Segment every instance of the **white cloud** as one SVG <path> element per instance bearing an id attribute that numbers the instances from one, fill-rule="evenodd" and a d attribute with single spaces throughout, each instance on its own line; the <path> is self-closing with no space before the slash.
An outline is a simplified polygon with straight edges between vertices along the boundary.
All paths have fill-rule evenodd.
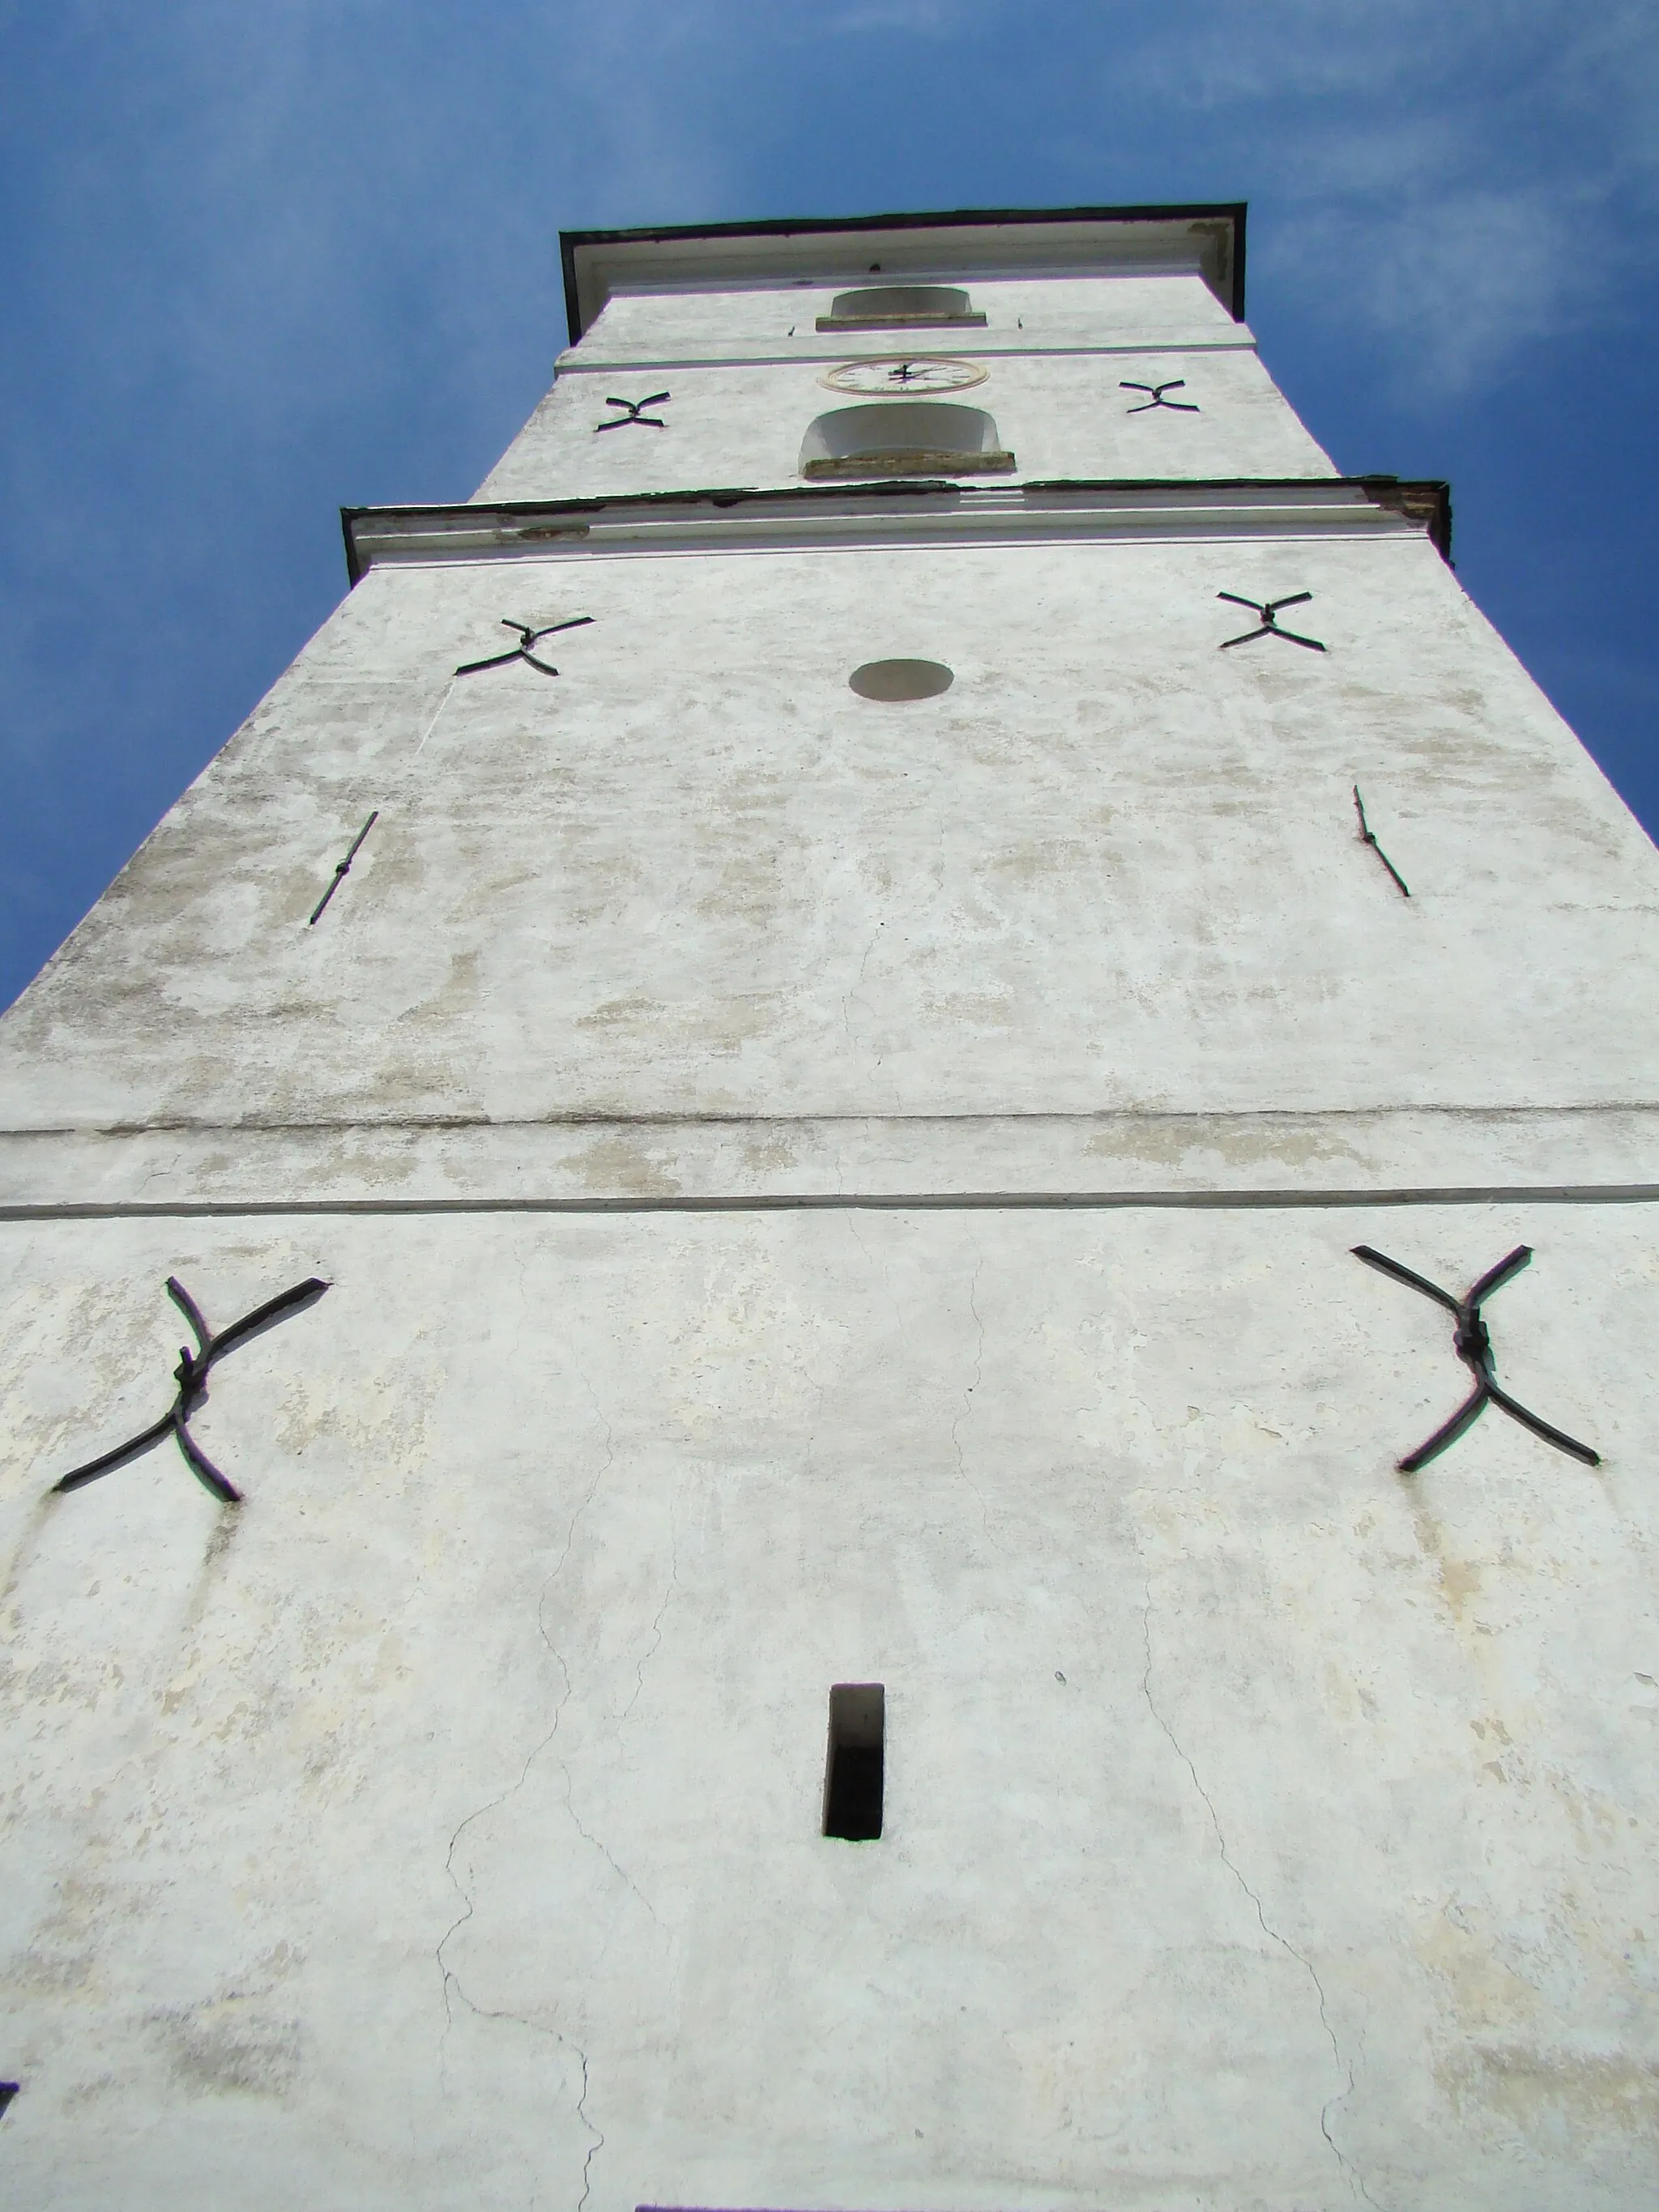
<path id="1" fill-rule="evenodd" d="M 1234 16 L 1197 0 L 1176 8 L 1141 36 L 1114 75 L 1201 122 L 1206 162 L 1212 173 L 1231 158 L 1257 206 L 1250 256 L 1259 277 L 1345 319 L 1393 358 L 1395 383 L 1424 395 L 1459 391 L 1507 372 L 1536 338 L 1617 323 L 1626 313 L 1620 265 L 1634 216 L 1659 199 L 1659 16 L 1629 3 L 1595 14 L 1561 0 L 1471 0 L 1455 9 L 1417 0 L 1274 0 Z"/>
<path id="2" fill-rule="evenodd" d="M 1291 214 L 1277 226 L 1261 259 L 1267 270 L 1304 289 L 1317 288 L 1333 313 L 1345 316 L 1367 337 L 1385 337 L 1395 358 L 1395 380 L 1419 397 L 1454 397 L 1502 374 L 1529 341 L 1605 319 L 1612 313 L 1591 208 L 1564 207 L 1559 194 L 1524 190 L 1441 191 L 1389 210 L 1363 206 Z"/>

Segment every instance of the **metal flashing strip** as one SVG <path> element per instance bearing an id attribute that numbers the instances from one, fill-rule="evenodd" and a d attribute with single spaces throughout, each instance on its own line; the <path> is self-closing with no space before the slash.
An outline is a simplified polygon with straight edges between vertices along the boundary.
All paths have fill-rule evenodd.
<path id="1" fill-rule="evenodd" d="M 544 1197 L 84 1201 L 0 1205 L 0 1224 L 14 1224 L 127 1220 L 359 1217 L 377 1218 L 514 1215 L 698 1215 L 853 1212 L 1027 1212 L 1334 1210 L 1488 1205 L 1623 1205 L 1659 1203 L 1659 1182 L 1596 1185 L 1504 1185 L 1306 1190 L 1283 1188 L 1256 1189 L 786 1193 L 690 1195 L 679 1194 Z"/>
<path id="2" fill-rule="evenodd" d="M 91 1128 L 40 1127 L 0 1133 L 0 1219 L 45 1219 L 158 1212 L 426 1212 L 807 1209 L 817 1207 L 1083 1206 L 1397 1204 L 1528 1200 L 1645 1202 L 1659 1194 L 1659 1103 L 1613 1107 L 1391 1109 L 931 1115 L 562 1112 L 516 1120 L 435 1115 L 395 1121 L 343 1117 L 316 1122 L 178 1120 Z"/>
<path id="3" fill-rule="evenodd" d="M 1449 503 L 1445 485 L 1376 477 L 1206 480 L 1036 480 L 987 488 L 941 477 L 843 483 L 728 488 L 544 501 L 471 502 L 447 506 L 342 509 L 349 575 L 354 586 L 372 566 L 623 550 L 782 550 L 824 544 L 1099 539 L 1154 536 L 1170 539 L 1346 535 L 1425 535 L 1449 558 Z"/>
<path id="4" fill-rule="evenodd" d="M 1247 1106 L 1215 1109 L 1141 1106 L 1000 1110 L 763 1112 L 740 1109 L 623 1113 L 580 1108 L 525 1115 L 495 1115 L 477 1111 L 386 1116 L 316 1115 L 291 1119 L 248 1115 L 232 1120 L 180 1115 L 130 1120 L 39 1122 L 0 1127 L 0 1148 L 15 1141 L 64 1138 L 129 1139 L 158 1132 L 170 1138 L 188 1133 L 212 1137 L 344 1133 L 355 1137 L 404 1131 L 590 1130 L 705 1127 L 765 1129 L 836 1127 L 849 1123 L 886 1127 L 1038 1124 L 1047 1127 L 1113 1125 L 1209 1127 L 1237 1124 L 1304 1127 L 1311 1122 L 1343 1125 L 1403 1117 L 1481 1125 L 1573 1124 L 1636 1115 L 1659 1118 L 1659 1097 L 1544 1104 L 1439 1102 L 1315 1107 Z"/>

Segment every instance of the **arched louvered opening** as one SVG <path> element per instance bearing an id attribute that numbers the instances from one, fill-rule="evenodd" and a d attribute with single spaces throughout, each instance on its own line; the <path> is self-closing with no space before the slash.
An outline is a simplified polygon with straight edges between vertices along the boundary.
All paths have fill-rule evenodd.
<path id="1" fill-rule="evenodd" d="M 972 310 L 968 293 L 960 288 L 939 286 L 883 285 L 841 293 L 834 298 L 829 315 L 817 318 L 817 327 L 820 331 L 854 329 L 986 325 L 986 314 Z"/>
<path id="2" fill-rule="evenodd" d="M 994 419 L 983 410 L 963 405 L 933 402 L 877 403 L 830 411 L 817 418 L 808 428 L 800 453 L 800 474 L 809 478 L 861 478 L 921 475 L 1005 474 L 1015 469 L 1015 455 L 1000 448 Z"/>

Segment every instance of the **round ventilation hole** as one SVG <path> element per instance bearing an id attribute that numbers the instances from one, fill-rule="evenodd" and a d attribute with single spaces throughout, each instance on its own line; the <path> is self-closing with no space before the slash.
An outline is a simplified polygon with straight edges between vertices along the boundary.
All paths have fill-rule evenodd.
<path id="1" fill-rule="evenodd" d="M 937 696 L 948 689 L 954 680 L 952 670 L 942 664 L 919 659 L 890 659 L 866 663 L 854 670 L 849 678 L 850 687 L 860 696 L 875 701 L 890 702 L 912 701 Z"/>

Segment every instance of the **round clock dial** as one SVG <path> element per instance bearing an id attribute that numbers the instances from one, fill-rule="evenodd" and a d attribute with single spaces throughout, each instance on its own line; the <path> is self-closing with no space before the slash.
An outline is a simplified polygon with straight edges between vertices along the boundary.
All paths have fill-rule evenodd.
<path id="1" fill-rule="evenodd" d="M 827 372 L 819 381 L 830 390 L 864 397 L 887 396 L 902 397 L 964 391 L 984 381 L 989 372 L 983 367 L 958 357 L 918 355 L 893 355 L 847 362 Z"/>

